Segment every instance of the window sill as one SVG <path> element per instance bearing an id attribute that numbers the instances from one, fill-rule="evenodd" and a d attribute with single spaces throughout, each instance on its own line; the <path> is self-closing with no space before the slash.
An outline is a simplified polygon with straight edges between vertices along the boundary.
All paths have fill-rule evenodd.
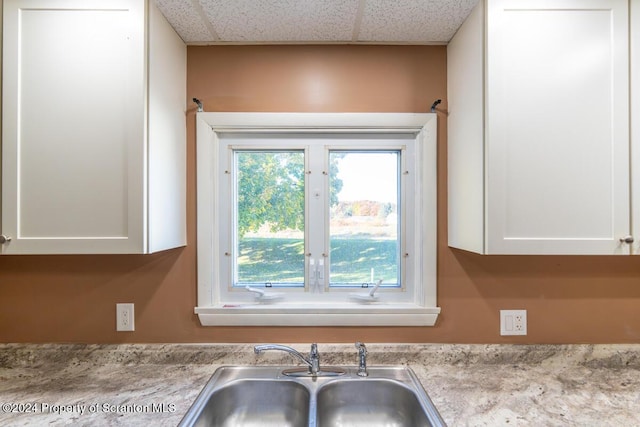
<path id="1" fill-rule="evenodd" d="M 324 306 L 316 303 L 312 305 L 279 303 L 272 305 L 244 304 L 207 307 L 196 307 L 195 312 L 203 326 L 434 326 L 440 312 L 440 307 L 424 307 L 412 304 L 333 304 Z"/>

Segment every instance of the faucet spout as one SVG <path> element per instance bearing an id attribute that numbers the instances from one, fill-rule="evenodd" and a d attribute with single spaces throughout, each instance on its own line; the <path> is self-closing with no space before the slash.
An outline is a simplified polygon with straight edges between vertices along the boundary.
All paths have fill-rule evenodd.
<path id="1" fill-rule="evenodd" d="M 260 354 L 265 351 L 282 351 L 290 354 L 309 367 L 309 374 L 316 375 L 320 370 L 319 354 L 317 348 L 317 344 L 313 343 L 311 347 L 310 355 L 308 359 L 304 357 L 301 353 L 291 347 L 277 344 L 270 344 L 258 345 L 254 347 L 254 351 L 256 354 Z"/>

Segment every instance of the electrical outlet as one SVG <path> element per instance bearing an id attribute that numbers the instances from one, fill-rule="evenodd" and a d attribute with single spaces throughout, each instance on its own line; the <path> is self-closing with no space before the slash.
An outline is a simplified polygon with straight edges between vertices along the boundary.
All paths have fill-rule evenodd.
<path id="1" fill-rule="evenodd" d="M 513 335 L 527 335 L 527 310 L 500 310 L 500 333 L 502 336 Z"/>
<path id="2" fill-rule="evenodd" d="M 116 331 L 135 331 L 134 316 L 134 303 L 116 303 Z"/>

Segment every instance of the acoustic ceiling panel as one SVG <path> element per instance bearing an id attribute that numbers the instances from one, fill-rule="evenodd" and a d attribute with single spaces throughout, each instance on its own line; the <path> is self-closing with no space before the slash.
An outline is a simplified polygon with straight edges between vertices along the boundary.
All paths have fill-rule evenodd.
<path id="1" fill-rule="evenodd" d="M 433 0 L 406 0 L 400 1 L 378 0 L 366 0 L 359 34 L 358 41 L 369 42 L 445 43 L 450 40 L 477 2 L 476 0 L 455 0 L 451 1 Z"/>
<path id="2" fill-rule="evenodd" d="M 479 0 L 155 0 L 160 10 L 187 44 L 260 43 L 352 43 L 443 44 L 449 41 Z"/>
<path id="3" fill-rule="evenodd" d="M 158 8 L 185 43 L 207 43 L 220 41 L 216 34 L 211 32 L 208 27 L 208 22 L 202 18 L 202 14 L 194 4 L 188 0 L 179 1 L 175 0 L 154 0 Z"/>
<path id="4" fill-rule="evenodd" d="M 358 0 L 324 0 L 320 1 L 308 0 L 201 0 L 201 4 L 207 18 L 213 25 L 222 40 L 234 42 L 317 42 L 326 41 L 331 42 L 350 41 L 352 37 L 352 28 L 357 8 Z"/>

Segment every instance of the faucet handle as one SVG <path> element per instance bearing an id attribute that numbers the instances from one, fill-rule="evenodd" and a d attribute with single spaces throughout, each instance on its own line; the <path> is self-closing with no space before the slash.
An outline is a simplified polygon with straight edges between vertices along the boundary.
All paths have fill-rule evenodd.
<path id="1" fill-rule="evenodd" d="M 310 367 L 310 373 L 314 374 L 315 376 L 320 370 L 320 355 L 318 349 L 318 347 L 316 343 L 312 343 L 309 357 Z"/>
<path id="2" fill-rule="evenodd" d="M 356 342 L 355 345 L 356 349 L 360 352 L 362 352 L 366 355 L 367 354 L 367 350 L 365 344 L 361 342 Z"/>

